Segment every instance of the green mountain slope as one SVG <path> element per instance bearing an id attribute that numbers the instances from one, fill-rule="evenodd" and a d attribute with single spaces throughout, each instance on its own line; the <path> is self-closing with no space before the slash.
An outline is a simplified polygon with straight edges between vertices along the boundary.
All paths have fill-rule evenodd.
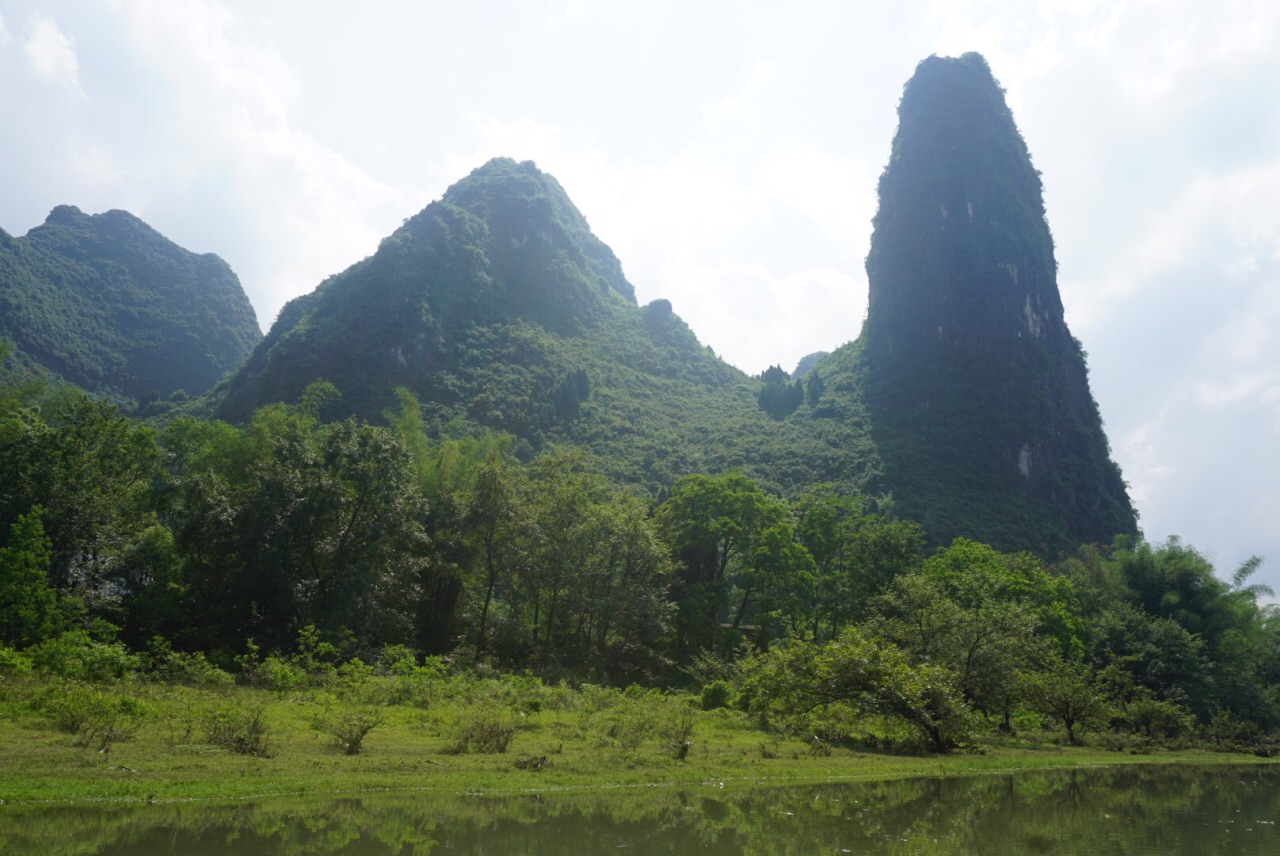
<path id="1" fill-rule="evenodd" d="M 355 414 L 377 422 L 396 402 L 394 388 L 403 386 L 418 396 L 437 431 L 457 420 L 515 434 L 531 452 L 553 443 L 569 443 L 594 453 L 609 476 L 658 493 L 680 475 L 741 465 L 775 491 L 835 477 L 861 487 L 875 463 L 865 424 L 854 420 L 827 423 L 821 430 L 771 418 L 756 405 L 760 384 L 709 353 L 664 299 L 640 308 L 613 252 L 590 233 L 585 220 L 556 181 L 531 164 L 497 158 L 473 172 L 382 242 L 375 254 L 288 304 L 242 370 L 215 391 L 215 414 L 240 421 L 266 402 L 296 399 L 311 381 L 329 380 L 342 394 L 325 415 L 333 417 Z"/>
<path id="2" fill-rule="evenodd" d="M 191 394 L 202 394 L 226 373 L 240 365 L 261 336 L 253 309 L 233 272 L 214 254 L 197 255 L 181 248 L 123 210 L 89 216 L 70 206 L 59 206 L 44 223 L 19 239 L 0 231 L 0 336 L 13 341 L 19 363 L 35 364 L 90 392 L 138 400 L 153 392 L 165 397 L 180 388 Z"/>

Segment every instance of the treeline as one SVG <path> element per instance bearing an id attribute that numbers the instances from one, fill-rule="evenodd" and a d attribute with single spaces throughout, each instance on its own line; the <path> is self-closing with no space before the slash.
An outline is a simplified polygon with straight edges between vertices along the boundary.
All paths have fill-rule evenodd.
<path id="1" fill-rule="evenodd" d="M 300 638 L 338 661 L 376 663 L 386 650 L 448 656 L 460 668 L 478 664 L 572 682 L 692 687 L 708 705 L 735 704 L 767 719 L 835 710 L 898 720 L 935 751 L 962 745 L 983 729 L 1016 730 L 1027 716 L 1057 722 L 1073 743 L 1086 729 L 1158 738 L 1208 734 L 1227 742 L 1252 740 L 1280 728 L 1280 614 L 1258 602 L 1269 590 L 1247 584 L 1255 559 L 1224 583 L 1204 556 L 1174 539 L 1160 546 L 1124 539 L 1045 563 L 1030 554 L 1005 554 L 966 539 L 927 555 L 923 530 L 884 511 L 874 500 L 818 484 L 790 501 L 768 495 L 741 472 L 683 477 L 656 503 L 607 481 L 582 452 L 560 451 L 521 461 L 501 435 L 427 437 L 418 402 L 406 392 L 384 428 L 353 420 L 323 424 L 317 415 L 336 391 L 319 382 L 294 404 L 265 406 L 244 427 L 181 417 L 158 429 L 132 422 L 109 404 L 72 393 L 9 386 L 0 398 L 0 648 L 31 652 L 70 641 L 191 654 L 233 673 L 261 655 L 297 656 Z"/>

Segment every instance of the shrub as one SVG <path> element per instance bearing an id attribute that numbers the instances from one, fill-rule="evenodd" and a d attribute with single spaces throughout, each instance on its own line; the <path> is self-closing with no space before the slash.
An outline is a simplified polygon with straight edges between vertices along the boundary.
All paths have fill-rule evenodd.
<path id="1" fill-rule="evenodd" d="M 32 707 L 48 718 L 55 729 L 76 736 L 78 744 L 86 746 L 95 745 L 104 750 L 114 743 L 131 739 L 148 717 L 148 710 L 141 702 L 131 697 L 114 697 L 82 684 L 61 684 L 50 688 L 32 702 Z"/>
<path id="2" fill-rule="evenodd" d="M 0 646 L 0 677 L 10 677 L 25 674 L 32 670 L 32 664 L 29 658 L 10 648 Z"/>
<path id="3" fill-rule="evenodd" d="M 40 671 L 53 676 L 92 682 L 104 682 L 117 681 L 138 669 L 139 659 L 128 652 L 120 642 L 96 642 L 86 630 L 66 631 L 31 648 L 26 652 L 35 668 Z"/>
<path id="4" fill-rule="evenodd" d="M 269 746 L 269 730 L 265 722 L 265 704 L 252 707 L 226 707 L 215 711 L 208 716 L 205 723 L 207 742 L 237 754 L 264 758 L 271 757 Z"/>
<path id="5" fill-rule="evenodd" d="M 452 754 L 476 753 L 481 754 L 500 754 L 505 752 L 515 732 L 515 725 L 509 718 L 498 713 L 486 710 L 478 713 L 472 721 L 460 729 L 455 742 L 447 751 Z"/>
<path id="6" fill-rule="evenodd" d="M 275 656 L 270 656 L 254 667 L 248 678 L 251 685 L 266 688 L 278 692 L 286 692 L 306 687 L 309 683 L 308 675 L 291 663 Z"/>
<path id="7" fill-rule="evenodd" d="M 417 666 L 415 652 L 403 645 L 386 645 L 382 650 L 379 660 L 379 669 L 382 674 L 400 676 L 405 676 L 411 674 Z"/>
<path id="8" fill-rule="evenodd" d="M 667 753 L 677 760 L 684 760 L 693 744 L 690 740 L 696 721 L 696 713 L 685 703 L 678 703 L 660 725 L 659 732 Z"/>
<path id="9" fill-rule="evenodd" d="M 701 707 L 704 711 L 727 707 L 733 691 L 726 681 L 717 680 L 703 687 L 701 695 Z"/>
<path id="10" fill-rule="evenodd" d="M 166 640 L 157 637 L 152 640 L 147 654 L 148 668 L 153 678 L 171 684 L 179 684 L 189 686 L 207 686 L 216 687 L 229 686 L 235 682 L 231 674 L 210 663 L 206 656 L 201 652 L 189 653 L 173 651 Z"/>
<path id="11" fill-rule="evenodd" d="M 362 751 L 363 741 L 369 732 L 384 722 L 385 718 L 381 710 L 371 707 L 355 709 L 348 709 L 336 712 L 327 712 L 314 723 L 317 730 L 330 736 L 335 746 L 348 755 L 356 755 Z"/>

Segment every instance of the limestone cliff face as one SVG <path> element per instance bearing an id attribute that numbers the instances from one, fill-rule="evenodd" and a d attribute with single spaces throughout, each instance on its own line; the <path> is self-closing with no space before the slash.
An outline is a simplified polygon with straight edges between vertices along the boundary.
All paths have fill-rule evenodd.
<path id="1" fill-rule="evenodd" d="M 1053 243 L 1045 217 L 1041 181 L 1000 89 L 983 57 L 971 53 L 958 58 L 931 57 L 922 62 L 904 89 L 891 156 L 879 184 L 880 203 L 867 262 L 870 290 L 863 340 L 873 432 L 885 463 L 884 486 L 893 491 L 903 513 L 918 518 L 940 541 L 956 535 L 979 538 L 1007 548 L 1056 549 L 1136 531 L 1136 520 L 1117 467 L 1111 460 L 1097 407 L 1089 390 L 1083 351 L 1066 326 L 1057 285 Z"/>

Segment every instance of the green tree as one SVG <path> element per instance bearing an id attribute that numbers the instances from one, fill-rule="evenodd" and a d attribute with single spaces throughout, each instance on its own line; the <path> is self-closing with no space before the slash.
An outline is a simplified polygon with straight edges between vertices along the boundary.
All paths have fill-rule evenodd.
<path id="1" fill-rule="evenodd" d="M 50 549 L 41 524 L 43 509 L 37 506 L 29 513 L 20 517 L 11 527 L 7 546 L 0 549 L 0 644 L 21 648 L 37 644 L 54 635 L 58 628 L 58 616 L 55 592 L 47 581 Z"/>
<path id="2" fill-rule="evenodd" d="M 91 606 L 108 606 L 112 595 L 105 585 L 108 570 L 154 521 L 149 512 L 151 487 L 160 457 L 152 430 L 134 425 L 108 402 L 95 401 L 79 393 L 66 393 L 56 397 L 42 412 L 22 408 L 0 422 L 0 524 L 5 531 L 37 505 L 44 509 L 41 521 L 50 545 L 49 581 L 57 590 L 81 595 Z"/>
<path id="3" fill-rule="evenodd" d="M 676 560 L 677 568 L 671 594 L 677 605 L 676 652 L 681 659 L 714 647 L 720 621 L 727 621 L 728 599 L 733 575 L 750 561 L 758 535 L 785 518 L 785 508 L 780 501 L 766 496 L 756 483 L 740 472 L 729 472 L 718 476 L 692 475 L 679 479 L 672 488 L 671 497 L 655 511 L 655 523 Z"/>
<path id="4" fill-rule="evenodd" d="M 967 738 L 969 715 L 952 675 L 945 669 L 930 664 L 912 665 L 906 654 L 892 645 L 849 626 L 835 639 L 821 646 L 795 638 L 757 657 L 743 669 L 751 678 L 757 708 L 796 715 L 832 704 L 848 704 L 857 715 L 879 715 L 899 718 L 915 730 L 933 752 L 944 753 L 956 747 Z"/>
<path id="5" fill-rule="evenodd" d="M 832 484 L 818 484 L 810 488 L 793 503 L 798 522 L 796 533 L 815 563 L 815 579 L 810 616 L 810 631 L 817 639 L 825 627 L 829 636 L 834 637 L 845 624 L 866 618 L 874 600 L 894 578 L 919 567 L 925 536 L 916 524 L 869 512 L 870 501 L 866 497 L 842 493 Z"/>
<path id="6" fill-rule="evenodd" d="M 1024 691 L 1028 704 L 1037 712 L 1061 722 L 1071 745 L 1080 745 L 1080 740 L 1076 730 L 1078 726 L 1106 712 L 1105 696 L 1096 686 L 1091 670 L 1083 664 L 1070 662 L 1057 657 L 1048 666 L 1036 672 L 1028 673 L 1024 679 Z"/>
<path id="7" fill-rule="evenodd" d="M 422 527 L 422 500 L 411 480 L 406 452 L 390 431 L 350 420 L 323 426 L 302 408 L 274 405 L 259 411 L 243 433 L 214 432 L 215 447 L 189 450 L 193 463 L 182 474 L 173 506 L 193 611 L 201 615 L 211 644 L 228 647 L 251 635 L 270 649 L 285 650 L 304 626 L 314 625 L 329 637 L 349 632 L 360 645 L 370 649 L 409 640 L 424 576 L 430 572 L 429 546 Z"/>

